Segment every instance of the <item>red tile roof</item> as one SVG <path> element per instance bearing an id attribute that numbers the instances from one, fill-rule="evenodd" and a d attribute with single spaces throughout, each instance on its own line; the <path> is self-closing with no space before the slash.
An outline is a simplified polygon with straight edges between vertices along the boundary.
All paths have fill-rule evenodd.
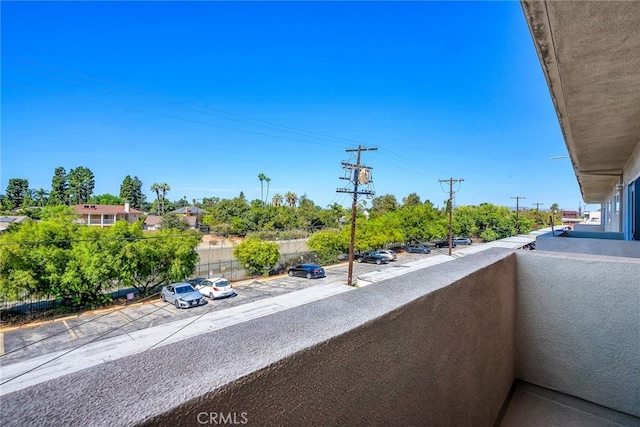
<path id="1" fill-rule="evenodd" d="M 124 205 L 104 205 L 82 204 L 78 204 L 74 206 L 77 213 L 82 214 L 126 214 Z M 144 212 L 130 207 L 129 214 L 141 214 Z"/>

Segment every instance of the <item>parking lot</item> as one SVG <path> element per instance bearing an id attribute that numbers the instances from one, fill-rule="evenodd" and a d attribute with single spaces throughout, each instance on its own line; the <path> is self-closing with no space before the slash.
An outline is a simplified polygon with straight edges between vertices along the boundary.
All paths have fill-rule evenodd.
<path id="1" fill-rule="evenodd" d="M 0 332 L 0 366 L 12 364 L 34 357 L 65 350 L 72 351 L 76 348 L 101 340 L 123 335 L 139 330 L 182 319 L 195 318 L 215 310 L 221 310 L 327 283 L 346 281 L 348 272 L 348 263 L 325 267 L 326 277 L 319 279 L 311 279 L 292 277 L 285 275 L 263 279 L 247 280 L 233 283 L 237 296 L 215 300 L 207 300 L 207 304 L 189 309 L 177 309 L 172 305 L 161 301 L 158 296 L 132 305 L 116 307 L 20 327 L 6 328 Z M 371 272 L 401 267 L 404 262 L 431 256 L 438 253 L 447 254 L 447 249 L 433 251 L 432 255 L 401 253 L 397 261 L 384 265 L 354 263 L 354 277 Z M 197 318 L 193 321 L 197 328 Z"/>

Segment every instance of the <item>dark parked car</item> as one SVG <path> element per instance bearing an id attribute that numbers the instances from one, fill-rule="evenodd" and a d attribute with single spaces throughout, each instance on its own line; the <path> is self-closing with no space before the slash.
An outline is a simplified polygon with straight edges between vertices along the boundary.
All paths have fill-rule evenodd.
<path id="1" fill-rule="evenodd" d="M 202 283 L 202 282 L 207 279 L 204 277 L 197 277 L 185 281 L 190 284 L 195 288 L 198 285 Z"/>
<path id="2" fill-rule="evenodd" d="M 446 240 L 437 242 L 435 245 L 436 248 L 448 248 L 449 246 L 449 244 L 448 239 Z M 454 242 L 456 241 L 452 241 L 452 248 L 454 248 L 458 245 Z"/>
<path id="3" fill-rule="evenodd" d="M 383 264 L 389 264 L 389 259 L 388 257 L 377 252 L 372 252 L 368 253 L 358 254 L 361 256 L 356 257 L 357 262 L 360 263 L 364 262 L 368 263 Z"/>
<path id="4" fill-rule="evenodd" d="M 430 254 L 431 250 L 428 248 L 422 245 L 407 245 L 405 248 L 406 252 L 411 253 L 417 253 Z"/>
<path id="5" fill-rule="evenodd" d="M 321 278 L 326 277 L 324 269 L 320 266 L 315 264 L 301 264 L 296 266 L 292 267 L 288 270 L 288 275 L 292 277 L 295 276 L 301 277 L 305 277 L 309 279 L 314 278 Z"/>

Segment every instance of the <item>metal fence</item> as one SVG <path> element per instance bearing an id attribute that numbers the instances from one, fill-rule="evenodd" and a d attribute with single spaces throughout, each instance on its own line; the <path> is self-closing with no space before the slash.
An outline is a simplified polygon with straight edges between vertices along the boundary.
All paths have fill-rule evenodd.
<path id="1" fill-rule="evenodd" d="M 231 281 L 244 279 L 250 277 L 247 273 L 244 266 L 237 260 L 223 260 L 211 261 L 202 259 L 196 267 L 195 275 L 202 277 L 223 277 Z M 306 262 L 317 262 L 317 256 L 311 252 L 301 252 L 290 254 L 283 254 L 279 262 L 269 273 L 271 275 L 284 273 L 287 268 L 295 264 Z"/>
<path id="2" fill-rule="evenodd" d="M 0 298 L 0 322 L 6 322 L 16 320 L 29 320 L 41 317 L 45 317 L 57 311 L 63 311 L 68 305 L 62 299 L 49 295 L 34 296 L 25 294 L 21 299 L 9 301 Z M 213 257 L 201 256 L 193 276 L 210 277 L 224 277 L 231 281 L 241 280 L 248 277 L 244 267 L 236 260 L 223 260 L 219 258 L 215 262 Z M 317 257 L 312 253 L 304 252 L 289 254 L 283 254 L 280 261 L 269 274 L 283 274 L 289 266 L 303 262 L 317 262 Z M 134 297 L 139 293 L 137 289 L 127 286 L 116 286 L 103 290 L 103 294 L 109 295 L 114 299 Z"/>
<path id="3" fill-rule="evenodd" d="M 40 295 L 36 296 L 26 294 L 18 300 L 10 300 L 0 299 L 0 322 L 5 322 L 13 320 L 30 319 L 47 316 L 53 312 L 62 311 L 69 306 L 64 299 L 56 297 L 52 295 Z M 114 286 L 101 292 L 106 295 L 110 295 L 113 299 L 124 298 L 133 294 L 134 296 L 139 293 L 136 289 L 129 286 Z"/>

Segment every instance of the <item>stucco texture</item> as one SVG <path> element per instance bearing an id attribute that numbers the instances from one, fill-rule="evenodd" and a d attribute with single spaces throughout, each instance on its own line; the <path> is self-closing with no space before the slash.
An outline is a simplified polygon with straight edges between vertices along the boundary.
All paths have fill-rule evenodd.
<path id="1" fill-rule="evenodd" d="M 201 412 L 213 410 L 225 413 L 245 412 L 251 425 L 287 425 L 298 426 L 321 425 L 390 425 L 493 426 L 514 379 L 514 293 L 515 267 L 512 255 L 462 277 L 447 286 L 433 288 L 431 283 L 446 280 L 445 269 L 435 267 L 332 298 L 331 305 L 340 307 L 340 315 L 347 324 L 352 316 L 369 312 L 373 315 L 365 323 L 294 354 L 266 368 L 184 404 L 150 421 L 148 425 L 174 425 L 182 420 L 195 419 Z M 372 309 L 380 305 L 381 300 L 389 301 L 406 289 L 416 292 L 415 297 L 392 306 L 378 317 Z M 324 328 L 330 314 L 316 305 L 301 310 L 300 316 L 313 316 L 315 327 Z M 458 274 L 474 263 L 469 257 L 458 264 Z M 456 263 L 450 263 L 446 269 L 456 271 Z"/>
<path id="2" fill-rule="evenodd" d="M 3 426 L 44 425 L 120 426 L 140 424 L 173 426 L 214 424 L 222 416 L 239 424 L 274 426 L 346 425 L 493 426 L 513 384 L 515 369 L 515 255 L 509 250 L 496 248 L 267 316 L 97 366 L 6 395 L 2 402 Z"/>
<path id="3" fill-rule="evenodd" d="M 635 416 L 640 416 L 640 263 L 638 259 L 575 254 L 563 254 L 537 251 L 533 253 L 517 253 L 518 282 L 516 294 L 517 330 L 517 378 L 531 383 L 565 393 Z"/>

